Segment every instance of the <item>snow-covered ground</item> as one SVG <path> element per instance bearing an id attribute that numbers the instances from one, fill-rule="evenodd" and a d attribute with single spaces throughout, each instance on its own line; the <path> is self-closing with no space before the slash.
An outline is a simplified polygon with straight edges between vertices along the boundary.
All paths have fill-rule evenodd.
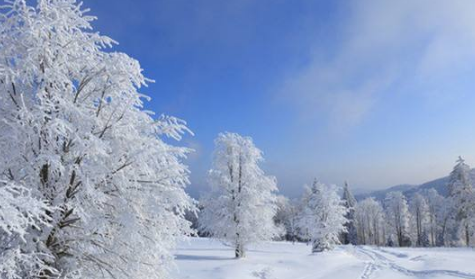
<path id="1" fill-rule="evenodd" d="M 233 250 L 216 241 L 208 239 L 191 238 L 187 241 L 181 243 L 176 252 L 178 269 L 173 276 L 178 279 L 317 279 L 321 278 L 338 279 L 346 279 L 359 278 L 363 279 L 378 278 L 390 279 L 395 278 L 475 278 L 475 250 L 462 248 L 380 248 L 364 246 L 339 246 L 333 251 L 313 255 L 309 253 L 311 247 L 300 243 L 294 245 L 286 242 L 270 242 L 250 247 L 246 258 L 239 260 L 233 259 Z"/>

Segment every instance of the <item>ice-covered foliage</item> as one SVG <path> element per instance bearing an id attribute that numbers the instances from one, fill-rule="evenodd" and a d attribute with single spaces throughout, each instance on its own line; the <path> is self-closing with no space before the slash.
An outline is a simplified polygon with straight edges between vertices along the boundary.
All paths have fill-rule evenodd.
<path id="1" fill-rule="evenodd" d="M 284 239 L 290 241 L 295 242 L 298 237 L 298 228 L 299 208 L 297 202 L 294 200 L 290 200 L 283 196 L 278 196 L 277 201 L 277 210 L 276 214 L 274 218 L 275 223 L 283 229 L 283 233 Z"/>
<path id="2" fill-rule="evenodd" d="M 349 183 L 346 181 L 345 180 L 343 191 L 342 199 L 345 206 L 345 207 L 349 208 L 353 208 L 356 206 L 357 202 L 350 190 L 349 187 Z"/>
<path id="3" fill-rule="evenodd" d="M 429 239 L 430 245 L 435 246 L 443 246 L 448 245 L 448 228 L 453 227 L 453 221 L 451 211 L 451 200 L 441 196 L 436 190 L 432 189 L 427 192 L 426 197 L 428 206 L 429 214 Z"/>
<path id="4" fill-rule="evenodd" d="M 183 218 L 184 210 L 194 205 L 183 189 L 188 183 L 188 168 L 181 162 L 189 150 L 165 143 L 160 137 L 170 137 L 178 140 L 187 129 L 184 122 L 175 118 L 163 116 L 154 121 L 151 114 L 143 110 L 143 95 L 137 91 L 147 83 L 138 62 L 125 54 L 109 51 L 114 41 L 91 30 L 92 17 L 74 0 L 38 0 L 34 7 L 24 0 L 5 1 L 0 17 L 0 150 L 0 201 L 3 214 L 14 199 L 18 203 L 9 209 L 18 211 L 17 218 L 1 218 L 0 271 L 13 273 L 19 269 L 26 274 L 34 267 L 23 265 L 14 258 L 23 252 L 34 258 L 29 264 L 40 268 L 41 278 L 55 277 L 57 272 L 63 278 L 165 278 L 172 258 L 170 251 L 177 237 L 189 231 L 188 224 Z M 30 202 L 19 202 L 26 198 Z"/>
<path id="5" fill-rule="evenodd" d="M 357 245 L 357 232 L 355 226 L 355 219 L 355 209 L 357 202 L 350 190 L 349 185 L 347 181 L 345 181 L 342 198 L 344 204 L 348 211 L 345 217 L 349 220 L 345 225 L 347 231 L 342 233 L 342 244 L 350 244 Z"/>
<path id="6" fill-rule="evenodd" d="M 386 215 L 390 230 L 389 233 L 394 239 L 399 247 L 407 246 L 411 246 L 410 231 L 410 220 L 411 216 L 409 210 L 406 198 L 401 192 L 391 192 L 386 195 L 385 201 Z"/>
<path id="7" fill-rule="evenodd" d="M 416 246 L 429 246 L 429 223 L 430 219 L 429 212 L 429 208 L 425 197 L 418 193 L 416 193 L 412 198 L 409 205 L 411 216 L 411 225 L 413 237 Z"/>
<path id="8" fill-rule="evenodd" d="M 449 199 L 451 200 L 453 217 L 457 226 L 452 233 L 452 239 L 454 244 L 463 243 L 468 246 L 471 244 L 472 235 L 475 229 L 475 201 L 472 183 L 470 176 L 470 167 L 465 162 L 463 158 L 460 156 L 450 175 L 448 187 L 449 193 Z"/>
<path id="9" fill-rule="evenodd" d="M 303 206 L 299 222 L 302 232 L 308 237 L 312 244 L 312 252 L 320 252 L 326 250 L 332 249 L 334 245 L 340 243 L 339 236 L 345 230 L 346 216 L 347 210 L 338 194 L 336 186 L 328 186 L 315 180 L 312 186 L 306 188 L 302 201 Z"/>
<path id="10" fill-rule="evenodd" d="M 36 232 L 45 226 L 48 226 L 51 220 L 47 213 L 55 209 L 32 195 L 31 190 L 13 182 L 0 180 L 0 278 L 29 278 L 38 277 L 44 270 L 48 270 L 52 274 L 57 274 L 56 270 L 48 266 L 47 262 L 52 260 L 51 255 L 45 251 L 38 250 L 31 243 L 35 241 L 32 237 L 32 232 Z"/>
<path id="11" fill-rule="evenodd" d="M 356 204 L 354 216 L 356 231 L 357 229 L 358 244 L 367 245 L 385 245 L 385 216 L 384 211 L 380 203 L 373 198 L 368 198 Z"/>
<path id="12" fill-rule="evenodd" d="M 280 233 L 273 220 L 277 210 L 275 193 L 277 189 L 275 177 L 265 175 L 259 165 L 263 160 L 262 153 L 253 143 L 252 138 L 244 137 L 234 133 L 224 133 L 219 135 L 215 142 L 214 160 L 209 175 L 209 180 L 212 191 L 201 201 L 204 208 L 200 217 L 201 228 L 209 233 L 214 237 L 222 240 L 228 244 L 235 247 L 235 256 L 239 258 L 245 255 L 246 245 L 253 243 L 271 239 Z"/>

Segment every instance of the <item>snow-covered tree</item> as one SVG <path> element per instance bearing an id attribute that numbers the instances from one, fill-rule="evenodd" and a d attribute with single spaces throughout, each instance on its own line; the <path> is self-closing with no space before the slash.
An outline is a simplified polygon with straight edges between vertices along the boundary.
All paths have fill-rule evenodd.
<path id="1" fill-rule="evenodd" d="M 399 247 L 410 246 L 411 242 L 409 234 L 410 230 L 409 226 L 410 218 L 410 214 L 406 198 L 401 192 L 391 192 L 386 195 L 385 202 L 386 213 L 387 221 L 391 229 L 391 233 L 396 239 Z"/>
<path id="2" fill-rule="evenodd" d="M 471 236 L 474 230 L 475 206 L 475 202 L 474 193 L 470 176 L 470 167 L 465 162 L 463 158 L 459 157 L 454 168 L 449 177 L 449 181 L 448 185 L 449 195 L 453 208 L 452 208 L 456 225 L 456 230 L 453 234 L 453 241 L 457 243 L 463 242 L 468 246 L 471 244 Z"/>
<path id="3" fill-rule="evenodd" d="M 299 239 L 307 243 L 311 241 L 310 228 L 310 227 L 306 222 L 305 218 L 307 213 L 307 209 L 309 202 L 309 200 L 312 195 L 312 188 L 314 187 L 309 187 L 308 185 L 304 185 L 303 193 L 301 197 L 300 201 L 298 204 L 298 218 L 297 223 L 298 233 Z M 315 178 L 314 184 L 318 182 Z"/>
<path id="4" fill-rule="evenodd" d="M 32 242 L 30 231 L 35 230 L 39 230 L 44 226 L 48 226 L 51 219 L 46 212 L 55 210 L 43 201 L 36 198 L 31 194 L 31 190 L 25 187 L 18 185 L 11 181 L 6 181 L 0 180 L 0 278 L 38 278 L 45 269 L 51 274 L 58 275 L 57 270 L 49 267 L 47 263 L 52 260 L 52 255 L 48 253 L 43 253 L 35 249 Z"/>
<path id="5" fill-rule="evenodd" d="M 146 82 L 138 62 L 125 54 L 109 51 L 114 41 L 93 31 L 91 25 L 92 17 L 74 0 L 38 0 L 36 6 L 28 6 L 33 1 L 9 0 L 2 7 L 0 18 L 0 154 L 0 204 L 2 215 L 9 203 L 23 218 L 1 218 L 0 277 L 6 274 L 25 274 L 41 278 L 63 277 L 68 278 L 165 278 L 173 257 L 171 253 L 176 238 L 189 231 L 189 224 L 183 218 L 185 209 L 194 207 L 184 188 L 188 183 L 188 168 L 181 162 L 189 150 L 165 143 L 161 137 L 170 137 L 178 140 L 187 129 L 184 122 L 172 117 L 160 117 L 157 121 L 142 107 L 145 96 L 137 92 Z M 17 262 L 18 253 L 33 257 L 30 262 Z M 7 222 L 18 222 L 13 226 Z M 13 228 L 18 231 L 9 232 Z"/>
<path id="6" fill-rule="evenodd" d="M 302 199 L 303 207 L 299 223 L 303 231 L 312 243 L 312 252 L 323 252 L 321 251 L 332 249 L 334 245 L 340 243 L 339 236 L 345 229 L 345 225 L 348 221 L 345 216 L 347 213 L 347 209 L 344 205 L 339 195 L 335 186 L 328 186 L 315 180 L 311 188 L 306 185 L 306 190 Z"/>
<path id="7" fill-rule="evenodd" d="M 355 211 L 355 226 L 357 230 L 358 244 L 369 245 L 380 245 L 384 244 L 385 240 L 385 229 L 384 227 L 386 223 L 384 219 L 384 211 L 380 203 L 372 198 L 368 198 L 356 204 Z"/>
<path id="8" fill-rule="evenodd" d="M 426 200 L 421 194 L 417 193 L 412 197 L 409 205 L 412 219 L 412 226 L 414 233 L 414 239 L 416 240 L 415 245 L 418 246 L 427 246 L 429 241 L 429 229 L 430 215 L 429 208 L 427 204 Z"/>
<path id="9" fill-rule="evenodd" d="M 285 239 L 287 235 L 286 226 L 287 218 L 287 212 L 290 205 L 289 200 L 288 198 L 282 195 L 277 195 L 276 200 L 276 212 L 273 219 L 274 219 L 275 224 L 284 232 L 282 236 L 281 237 Z"/>
<path id="10" fill-rule="evenodd" d="M 217 238 L 234 247 L 236 258 L 244 257 L 247 244 L 268 240 L 279 235 L 280 231 L 273 221 L 277 209 L 275 192 L 277 191 L 276 181 L 274 177 L 265 175 L 259 165 L 263 160 L 262 153 L 254 144 L 250 137 L 243 137 L 234 133 L 224 133 L 219 135 L 215 142 L 214 160 L 209 175 L 209 179 L 212 191 L 202 199 L 202 204 L 204 208 L 200 217 L 201 228 Z"/>
<path id="11" fill-rule="evenodd" d="M 348 221 L 345 225 L 346 231 L 342 233 L 342 244 L 350 244 L 357 245 L 357 233 L 354 222 L 355 207 L 357 202 L 353 195 L 349 189 L 348 181 L 345 181 L 342 198 L 344 204 L 348 211 L 346 217 Z"/>
<path id="12" fill-rule="evenodd" d="M 447 199 L 442 196 L 434 189 L 429 189 L 426 196 L 428 206 L 429 214 L 429 220 L 428 224 L 429 228 L 429 241 L 431 246 L 443 246 L 447 245 L 448 232 L 448 228 L 452 226 L 453 221 L 451 217 L 451 200 Z"/>
<path id="13" fill-rule="evenodd" d="M 285 239 L 294 242 L 297 240 L 298 234 L 298 222 L 299 214 L 298 205 L 292 200 L 290 200 L 286 197 L 282 196 L 278 196 L 277 201 L 277 211 L 274 220 L 278 226 L 281 226 L 283 231 L 283 235 Z"/>

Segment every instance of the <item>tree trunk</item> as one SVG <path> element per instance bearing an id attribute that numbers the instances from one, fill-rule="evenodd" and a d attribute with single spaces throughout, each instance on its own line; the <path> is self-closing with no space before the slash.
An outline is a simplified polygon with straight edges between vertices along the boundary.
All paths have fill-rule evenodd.
<path id="1" fill-rule="evenodd" d="M 320 252 L 320 249 L 317 242 L 314 241 L 312 244 L 312 253 L 315 253 Z"/>
<path id="2" fill-rule="evenodd" d="M 470 245 L 470 235 L 468 225 L 465 225 L 465 236 L 466 246 L 469 247 Z"/>
<path id="3" fill-rule="evenodd" d="M 237 244 L 235 250 L 235 257 L 239 259 L 240 258 L 241 258 L 245 257 L 245 253 L 244 246 L 241 244 Z"/>
<path id="4" fill-rule="evenodd" d="M 325 245 L 323 245 L 321 241 L 317 240 L 314 240 L 312 243 L 312 253 L 319 253 L 325 251 L 326 249 Z"/>
<path id="5" fill-rule="evenodd" d="M 441 237 L 441 241 L 440 245 L 443 246 L 447 246 L 446 239 L 446 227 L 447 219 L 444 219 L 444 222 L 442 228 Z"/>

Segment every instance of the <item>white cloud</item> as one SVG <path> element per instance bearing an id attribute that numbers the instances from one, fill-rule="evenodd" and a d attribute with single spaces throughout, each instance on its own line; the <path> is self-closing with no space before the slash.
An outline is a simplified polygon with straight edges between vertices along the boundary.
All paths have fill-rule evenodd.
<path id="1" fill-rule="evenodd" d="M 192 149 L 192 152 L 188 154 L 187 158 L 189 163 L 192 163 L 199 162 L 203 155 L 203 148 L 202 144 L 193 138 L 189 137 L 185 138 L 184 143 L 186 147 Z"/>
<path id="2" fill-rule="evenodd" d="M 283 93 L 298 109 L 304 112 L 304 116 L 312 115 L 327 116 L 333 125 L 344 126 L 352 126 L 361 122 L 378 102 L 378 98 L 383 94 L 395 94 L 393 86 L 398 83 L 411 83 L 418 86 L 422 93 L 426 90 L 437 88 L 439 83 L 448 82 L 457 76 L 457 72 L 473 68 L 475 59 L 475 1 L 461 0 L 446 1 L 438 0 L 428 0 L 412 1 L 408 0 L 394 1 L 367 0 L 355 1 L 342 20 L 341 27 L 334 36 L 342 36 L 337 45 L 326 45 L 319 35 L 314 48 L 310 52 L 308 65 L 289 74 L 283 83 Z M 445 94 L 455 94 L 455 92 L 445 92 Z M 337 49 L 328 51 L 329 47 Z"/>

